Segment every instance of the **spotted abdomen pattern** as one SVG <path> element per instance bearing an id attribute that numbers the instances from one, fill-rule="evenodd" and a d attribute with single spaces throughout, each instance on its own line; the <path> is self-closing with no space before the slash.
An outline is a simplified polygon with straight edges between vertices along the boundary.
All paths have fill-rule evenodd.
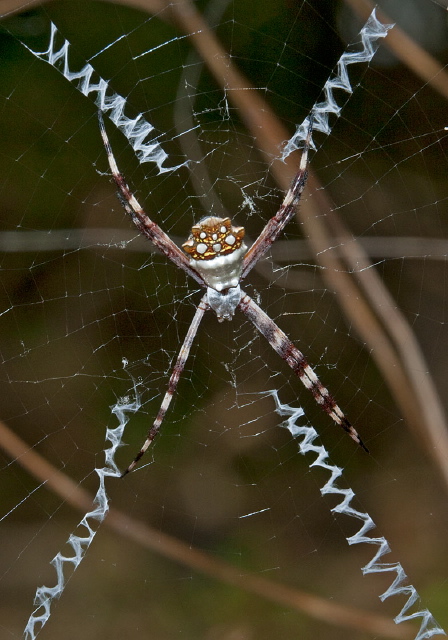
<path id="1" fill-rule="evenodd" d="M 222 218 L 210 216 L 202 219 L 199 223 L 193 226 L 190 237 L 181 247 L 190 258 L 190 264 L 203 278 L 207 285 L 219 292 L 238 286 L 241 276 L 243 259 L 247 249 L 243 240 L 245 232 L 244 228 L 232 226 L 230 218 Z"/>

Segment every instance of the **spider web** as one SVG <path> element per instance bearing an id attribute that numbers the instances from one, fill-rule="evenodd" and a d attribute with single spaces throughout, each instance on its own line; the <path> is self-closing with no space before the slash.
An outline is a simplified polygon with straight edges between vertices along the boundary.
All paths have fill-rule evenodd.
<path id="1" fill-rule="evenodd" d="M 355 18 L 348 6 L 307 2 L 294 6 L 245 2 L 215 3 L 204 10 L 211 32 L 178 5 L 152 7 L 145 14 L 129 4 L 61 3 L 4 17 L 1 96 L 2 156 L 2 401 L 1 626 L 5 637 L 21 637 L 38 595 L 38 605 L 50 597 L 51 615 L 39 638 L 198 637 L 213 638 L 342 637 L 428 637 L 440 632 L 446 620 L 445 530 L 446 450 L 438 412 L 437 388 L 443 398 L 447 336 L 445 321 L 446 101 L 444 12 L 438 4 L 424 0 L 414 3 L 411 28 L 392 4 L 382 7 L 439 63 L 422 78 L 387 49 L 372 26 L 363 41 L 358 34 L 367 17 Z M 107 126 L 118 165 L 150 216 L 180 244 L 203 214 L 230 215 L 252 241 L 278 207 L 301 154 L 293 154 L 312 106 L 332 103 L 342 110 L 326 108 L 315 129 L 311 184 L 298 217 L 243 286 L 298 346 L 362 435 L 372 454 L 366 457 L 316 406 L 312 397 L 239 313 L 231 323 L 218 324 L 211 313 L 204 318 L 162 433 L 137 472 L 120 482 L 111 477 L 135 455 L 160 405 L 172 365 L 201 295 L 196 286 L 138 236 L 115 198 L 98 129 L 94 100 L 113 118 Z M 344 77 L 337 60 L 361 52 L 361 59 L 346 68 L 352 92 L 336 87 Z M 210 39 L 200 56 L 200 35 L 218 37 L 224 49 L 216 51 Z M 69 69 L 49 53 L 63 51 L 69 41 Z M 107 102 L 101 97 L 101 78 L 108 81 Z M 411 625 L 404 617 L 428 610 Z M 240 89 L 235 83 L 235 69 L 244 75 Z M 388 539 L 393 553 L 380 557 Z M 352 545 L 370 535 L 371 545 Z M 28 638 L 40 630 L 28 625 Z M 378 529 L 369 531 L 371 515 Z"/>

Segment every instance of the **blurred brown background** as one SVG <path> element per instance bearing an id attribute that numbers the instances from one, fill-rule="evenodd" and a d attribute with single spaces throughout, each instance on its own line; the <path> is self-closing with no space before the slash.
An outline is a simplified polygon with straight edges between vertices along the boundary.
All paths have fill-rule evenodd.
<path id="1" fill-rule="evenodd" d="M 308 467 L 312 460 L 302 457 L 265 392 L 276 387 L 283 402 L 302 406 L 335 462 L 347 470 L 340 485 L 354 488 L 360 509 L 368 511 L 393 549 L 384 562 L 399 561 L 439 623 L 447 625 L 446 493 L 443 435 L 428 441 L 427 425 L 411 426 L 365 339 L 339 305 L 354 298 L 350 290 L 334 293 L 321 255 L 315 255 L 302 219 L 295 220 L 266 263 L 252 273 L 244 287 L 296 342 L 362 435 L 372 454 L 368 457 L 335 428 L 283 362 L 240 316 L 220 326 L 210 313 L 204 319 L 162 434 L 140 470 L 122 481 L 110 480 L 106 485 L 112 506 L 163 536 L 168 533 L 186 544 L 184 561 L 176 562 L 103 525 L 41 634 L 41 638 L 200 638 L 219 639 L 379 637 L 367 625 L 337 626 L 335 614 L 323 621 L 275 601 L 278 583 L 392 620 L 405 602 L 395 597 L 382 604 L 377 597 L 392 583 L 391 575 L 363 577 L 360 569 L 372 558 L 374 547 L 349 547 L 345 539 L 360 527 L 329 512 L 337 502 L 319 495 L 328 475 Z M 150 164 L 140 166 L 124 137 L 107 123 L 117 163 L 148 212 L 177 242 L 187 238 L 192 223 L 208 212 L 231 214 L 253 240 L 284 197 L 228 93 L 213 79 L 170 10 L 150 3 L 60 2 L 22 6 L 27 13 L 4 10 L 0 47 L 2 254 L 0 318 L 1 380 L 0 417 L 7 427 L 78 486 L 94 494 L 98 483 L 94 468 L 103 466 L 104 430 L 117 424 L 110 408 L 138 384 L 143 408 L 128 423 L 118 463 L 123 468 L 136 452 L 160 404 L 173 362 L 201 296 L 194 285 L 139 238 L 115 197 L 99 133 L 95 106 L 50 66 L 36 59 L 22 44 L 43 52 L 48 45 L 50 19 L 71 43 L 71 68 L 78 71 L 87 60 L 128 102 L 128 117 L 142 112 L 154 126 L 172 166 L 201 151 L 203 160 L 188 169 L 159 176 Z M 349 72 L 354 92 L 328 138 L 316 133 L 317 150 L 310 163 L 337 216 L 366 250 L 390 299 L 381 309 L 387 319 L 398 308 L 422 351 L 424 366 L 418 373 L 446 405 L 447 330 L 446 255 L 447 206 L 446 97 L 383 45 L 371 65 L 351 65 Z M 363 23 L 344 2 L 244 2 L 195 6 L 201 14 L 208 12 L 212 32 L 289 132 L 307 116 L 341 54 Z M 0 459 L 1 627 L 5 638 L 20 637 L 31 610 L 36 587 L 56 583 L 50 562 L 80 521 L 83 513 L 34 475 L 20 457 L 8 455 L 5 435 Z M 409 3 L 403 19 L 398 0 L 381 5 L 443 68 L 447 61 L 446 14 L 440 4 L 423 0 Z M 247 574 L 272 581 L 272 600 L 230 585 L 211 566 L 207 576 L 188 565 L 188 547 L 200 549 Z M 320 253 L 329 256 L 341 237 L 330 239 Z M 338 105 L 348 97 L 338 91 Z"/>

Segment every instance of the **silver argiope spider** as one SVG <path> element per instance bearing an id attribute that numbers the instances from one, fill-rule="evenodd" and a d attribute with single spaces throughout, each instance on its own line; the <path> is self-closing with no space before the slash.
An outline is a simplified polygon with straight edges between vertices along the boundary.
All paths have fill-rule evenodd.
<path id="1" fill-rule="evenodd" d="M 268 222 L 248 251 L 244 241 L 245 228 L 232 226 L 230 218 L 205 217 L 192 227 L 190 238 L 182 245 L 183 253 L 179 248 L 156 223 L 149 218 L 130 190 L 117 166 L 105 128 L 101 110 L 98 114 L 101 133 L 113 178 L 118 188 L 118 196 L 125 210 L 131 217 L 138 230 L 175 264 L 196 280 L 206 291 L 199 304 L 181 348 L 168 383 L 168 387 L 155 420 L 140 451 L 123 473 L 122 478 L 134 468 L 158 434 L 190 352 L 191 346 L 205 311 L 212 308 L 215 312 L 219 322 L 232 319 L 236 309 L 241 310 L 300 379 L 306 388 L 310 390 L 316 401 L 329 416 L 351 436 L 364 450 L 368 451 L 354 427 L 350 423 L 329 392 L 321 383 L 303 355 L 274 322 L 240 287 L 240 283 L 276 240 L 294 214 L 307 180 L 308 151 L 311 143 L 312 122 L 311 118 L 298 172 L 293 181 L 278 211 Z"/>

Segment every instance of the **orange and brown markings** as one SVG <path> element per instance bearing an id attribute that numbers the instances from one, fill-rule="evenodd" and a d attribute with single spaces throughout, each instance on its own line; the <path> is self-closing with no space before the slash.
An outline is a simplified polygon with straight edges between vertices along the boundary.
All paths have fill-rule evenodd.
<path id="1" fill-rule="evenodd" d="M 220 218 L 211 216 L 203 219 L 197 224 L 192 227 L 190 238 L 182 245 L 183 250 L 194 260 L 210 260 L 216 257 L 229 255 L 241 247 L 245 233 L 244 227 L 233 227 L 230 218 Z"/>

